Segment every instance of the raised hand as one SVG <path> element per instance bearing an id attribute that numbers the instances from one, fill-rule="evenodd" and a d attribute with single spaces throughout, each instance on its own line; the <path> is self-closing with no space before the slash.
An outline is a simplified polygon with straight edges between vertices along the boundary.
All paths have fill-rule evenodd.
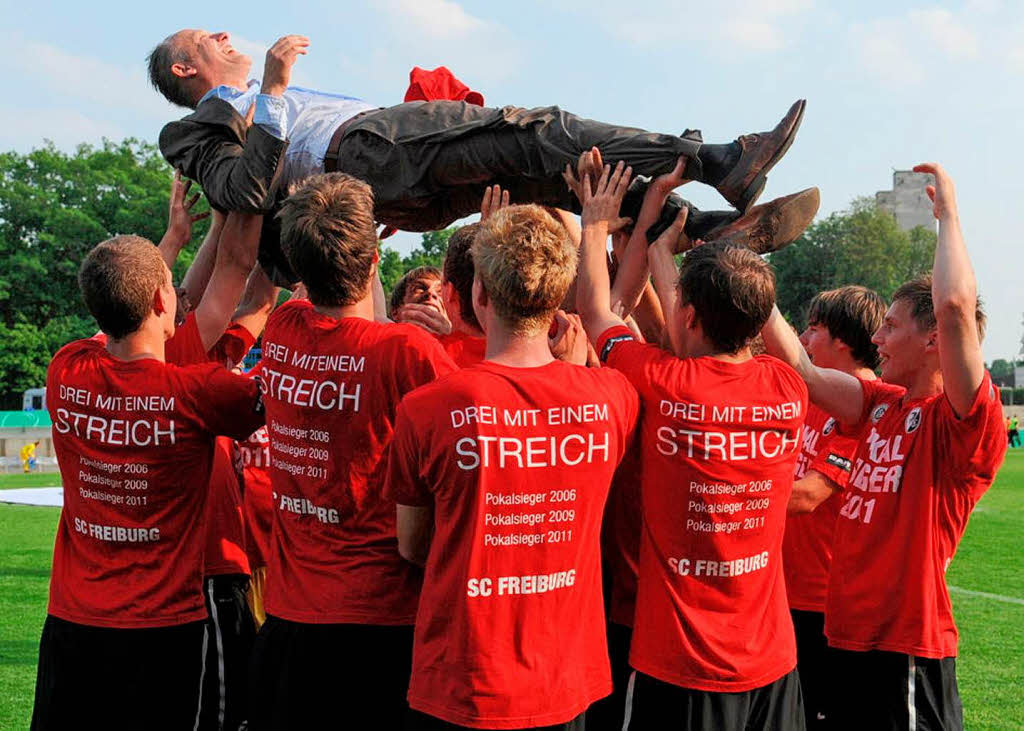
<path id="1" fill-rule="evenodd" d="M 603 222 L 609 224 L 621 220 L 618 215 L 622 201 L 632 179 L 632 168 L 627 166 L 621 160 L 612 171 L 611 166 L 605 165 L 596 186 L 592 186 L 589 176 L 583 177 L 582 181 L 583 203 L 582 222 L 584 227 Z"/>
<path id="2" fill-rule="evenodd" d="M 587 365 L 587 337 L 580 316 L 573 314 L 568 314 L 561 310 L 557 310 L 553 324 L 554 334 L 549 334 L 549 347 L 553 356 L 557 359 L 578 365 Z"/>
<path id="3" fill-rule="evenodd" d="M 183 180 L 180 171 L 176 170 L 173 178 L 169 206 L 167 232 L 164 236 L 171 236 L 175 242 L 180 242 L 180 246 L 184 246 L 191 238 L 192 228 L 194 223 L 210 216 L 210 211 L 193 214 L 193 210 L 201 195 L 198 191 L 190 197 L 186 197 L 192 185 L 192 180 Z"/>
<path id="4" fill-rule="evenodd" d="M 935 185 L 926 186 L 926 192 L 933 203 L 933 211 L 935 218 L 941 221 L 955 218 L 958 214 L 955 187 L 952 179 L 942 166 L 936 163 L 922 163 L 913 168 L 914 172 L 933 174 L 935 178 Z"/>
<path id="5" fill-rule="evenodd" d="M 452 330 L 451 322 L 445 313 L 431 305 L 412 303 L 403 305 L 391 315 L 395 321 L 414 324 L 437 336 L 450 334 Z"/>
<path id="6" fill-rule="evenodd" d="M 485 220 L 498 211 L 509 206 L 510 202 L 509 191 L 501 189 L 500 185 L 495 184 L 486 188 L 481 205 L 481 221 Z"/>
<path id="7" fill-rule="evenodd" d="M 688 207 L 682 206 L 672 223 L 658 237 L 649 248 L 666 250 L 673 255 L 685 252 L 704 242 L 702 241 L 692 242 L 684 235 L 684 228 L 688 215 Z"/>
<path id="8" fill-rule="evenodd" d="M 673 170 L 654 179 L 651 186 L 666 194 L 676 188 L 689 182 L 683 175 L 685 171 L 686 163 L 685 157 L 678 157 L 677 163 Z"/>
<path id="9" fill-rule="evenodd" d="M 281 97 L 290 82 L 292 68 L 299 55 L 306 55 L 309 44 L 309 37 L 298 35 L 289 35 L 281 38 L 267 51 L 261 93 Z"/>

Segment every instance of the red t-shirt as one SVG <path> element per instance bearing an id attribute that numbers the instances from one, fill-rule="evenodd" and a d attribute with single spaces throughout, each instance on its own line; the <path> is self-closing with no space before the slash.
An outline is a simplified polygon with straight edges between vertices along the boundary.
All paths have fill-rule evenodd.
<path id="1" fill-rule="evenodd" d="M 986 372 L 969 413 L 959 420 L 944 395 L 904 401 L 905 389 L 878 381 L 862 381 L 865 406 L 859 425 L 859 444 L 836 529 L 832 569 L 828 589 L 825 630 L 831 646 L 858 651 L 883 650 L 930 658 L 956 656 L 958 635 L 944 577 L 974 506 L 993 481 L 1007 449 L 999 395 Z"/>
<path id="2" fill-rule="evenodd" d="M 843 497 L 838 490 L 810 513 L 787 515 L 783 546 L 783 563 L 790 608 L 823 613 L 832 555 L 832 546 L 836 522 Z M 845 435 L 838 430 L 836 420 L 811 403 L 808 411 L 803 433 L 802 449 L 796 465 L 795 479 L 800 479 L 810 470 L 820 472 L 844 490 L 852 468 L 852 460 L 857 447 L 856 439 Z"/>
<path id="3" fill-rule="evenodd" d="M 50 594 L 49 614 L 80 624 L 122 628 L 172 626 L 206 617 L 201 589 L 205 488 L 211 465 L 214 434 L 243 438 L 261 423 L 257 383 L 212 365 L 181 368 L 151 359 L 121 361 L 108 354 L 100 337 L 71 343 L 57 352 L 47 372 L 48 407 L 53 423 L 53 438 L 64 485 L 64 504 L 56 537 Z"/>
<path id="4" fill-rule="evenodd" d="M 434 531 L 417 618 L 409 699 L 412 708 L 461 726 L 495 729 L 514 729 L 565 723 L 611 691 L 601 587 L 599 531 L 611 477 L 631 436 L 638 409 L 636 393 L 623 376 L 609 369 L 590 369 L 556 361 L 538 368 L 511 368 L 486 361 L 408 395 L 401 405 L 388 463 L 387 492 L 399 505 L 434 505 Z"/>
<path id="5" fill-rule="evenodd" d="M 234 442 L 226 438 L 217 438 L 209 482 L 209 493 L 207 499 L 207 518 L 206 547 L 204 553 L 204 576 L 214 576 L 228 574 L 250 574 L 250 565 L 245 548 L 247 544 L 240 486 L 235 464 Z"/>
<path id="6" fill-rule="evenodd" d="M 677 686 L 712 692 L 742 692 L 772 683 L 796 667 L 795 640 L 785 592 L 781 548 L 786 513 L 807 405 L 807 388 L 794 370 L 770 356 L 759 356 L 738 364 L 707 357 L 680 359 L 654 346 L 639 344 L 627 327 L 609 328 L 599 339 L 597 350 L 610 366 L 622 371 L 637 388 L 645 411 L 641 422 L 643 531 L 641 537 L 639 582 L 630 663 L 637 670 Z"/>
<path id="7" fill-rule="evenodd" d="M 478 337 L 457 331 L 453 331 L 449 334 L 438 338 L 447 353 L 460 368 L 465 368 L 483 361 L 486 355 L 486 338 Z"/>
<path id="8" fill-rule="evenodd" d="M 238 443 L 243 469 L 243 507 L 246 529 L 246 551 L 252 568 L 266 567 L 270 541 L 273 507 L 273 501 L 269 468 L 270 460 L 269 438 L 265 427 L 261 427 L 246 440 Z"/>
<path id="9" fill-rule="evenodd" d="M 279 307 L 271 316 L 264 336 L 260 376 L 267 410 L 267 426 L 271 444 L 271 477 L 275 500 L 271 547 L 268 561 L 267 614 L 297 622 L 396 625 L 413 623 L 422 573 L 398 555 L 395 502 L 382 496 L 383 456 L 392 435 L 395 413 L 402 395 L 456 369 L 435 338 L 415 325 L 374 322 L 359 318 L 334 319 L 317 313 L 308 301 L 293 300 Z"/>
<path id="10" fill-rule="evenodd" d="M 639 440 L 634 440 L 627 451 L 613 478 L 602 525 L 602 555 L 606 565 L 609 582 L 608 592 L 609 596 L 608 617 L 610 621 L 629 627 L 633 627 L 636 601 L 640 538 L 642 527 L 641 490 L 642 455 Z"/>
<path id="11" fill-rule="evenodd" d="M 176 327 L 173 336 L 165 342 L 165 359 L 167 363 L 183 366 L 209 362 L 211 358 L 204 347 L 199 332 L 195 312 L 191 311 L 187 315 L 183 325 Z M 224 365 L 221 361 L 220 365 Z"/>

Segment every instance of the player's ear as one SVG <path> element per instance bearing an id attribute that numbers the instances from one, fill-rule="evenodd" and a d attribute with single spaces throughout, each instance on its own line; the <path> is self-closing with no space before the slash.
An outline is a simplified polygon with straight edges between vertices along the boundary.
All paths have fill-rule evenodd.
<path id="1" fill-rule="evenodd" d="M 931 328 L 928 332 L 925 347 L 926 352 L 932 352 L 937 351 L 938 341 L 937 328 Z"/>
<path id="2" fill-rule="evenodd" d="M 169 307 L 169 303 L 166 302 L 160 287 L 154 291 L 152 308 L 154 313 L 159 316 L 165 313 Z"/>
<path id="3" fill-rule="evenodd" d="M 458 295 L 453 284 L 450 282 L 442 280 L 442 300 L 446 311 L 449 315 L 450 320 L 456 317 L 461 318 L 461 308 Z"/>
<path id="4" fill-rule="evenodd" d="M 198 70 L 194 67 L 184 63 L 179 62 L 171 65 L 170 69 L 172 74 L 180 78 L 192 78 L 198 74 Z"/>

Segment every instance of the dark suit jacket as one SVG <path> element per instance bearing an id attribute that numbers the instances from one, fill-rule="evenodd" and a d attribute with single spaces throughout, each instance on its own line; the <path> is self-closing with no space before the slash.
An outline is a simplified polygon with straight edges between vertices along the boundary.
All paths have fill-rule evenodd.
<path id="1" fill-rule="evenodd" d="M 164 158 L 187 177 L 199 183 L 211 205 L 218 210 L 265 214 L 260 243 L 259 260 L 273 281 L 282 286 L 293 284 L 296 279 L 280 249 L 279 240 L 280 228 L 274 215 L 285 193 L 280 188 L 287 140 L 279 140 L 257 126 L 248 127 L 244 118 L 226 101 L 214 98 L 201 103 L 193 113 L 164 127 L 159 136 L 159 145 Z"/>

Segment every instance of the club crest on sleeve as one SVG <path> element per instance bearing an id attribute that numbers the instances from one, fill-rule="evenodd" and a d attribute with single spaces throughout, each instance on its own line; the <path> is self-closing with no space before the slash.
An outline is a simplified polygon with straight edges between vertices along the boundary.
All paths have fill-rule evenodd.
<path id="1" fill-rule="evenodd" d="M 913 432 L 920 426 L 921 420 L 921 407 L 914 407 L 908 414 L 905 420 L 905 430 L 908 434 Z"/>
<path id="2" fill-rule="evenodd" d="M 889 408 L 889 404 L 885 403 L 878 406 L 872 411 L 871 418 L 872 423 L 877 424 L 881 419 Z"/>
<path id="3" fill-rule="evenodd" d="M 830 417 L 826 422 L 822 430 L 822 435 L 826 436 L 832 433 L 836 426 L 836 421 L 834 417 Z"/>

